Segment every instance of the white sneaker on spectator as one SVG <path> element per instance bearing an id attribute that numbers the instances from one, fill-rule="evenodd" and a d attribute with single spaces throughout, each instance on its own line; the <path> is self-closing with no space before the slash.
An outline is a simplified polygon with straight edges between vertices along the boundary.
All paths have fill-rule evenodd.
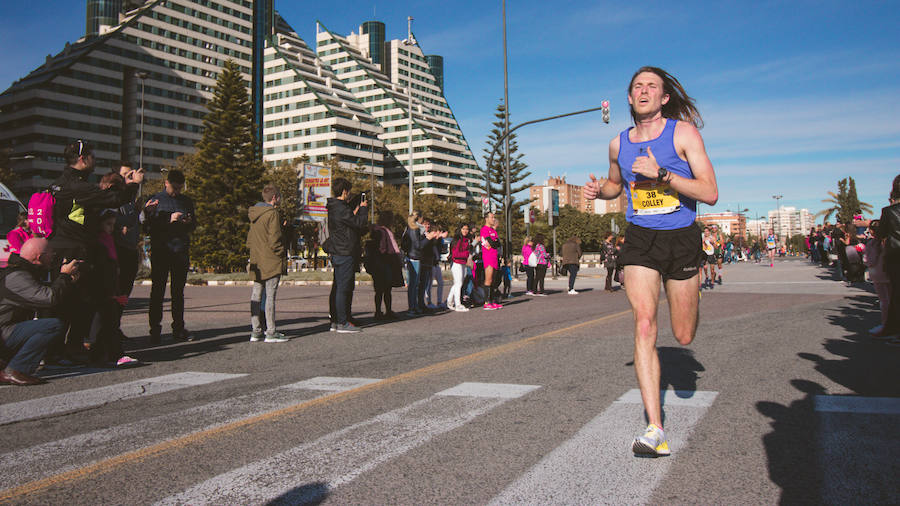
<path id="1" fill-rule="evenodd" d="M 462 305 L 460 305 L 455 307 L 454 311 L 461 312 L 466 312 L 470 309 Z"/>
<path id="2" fill-rule="evenodd" d="M 573 290 L 569 290 L 568 293 L 570 295 L 576 295 L 579 293 L 576 290 L 572 289 Z"/>

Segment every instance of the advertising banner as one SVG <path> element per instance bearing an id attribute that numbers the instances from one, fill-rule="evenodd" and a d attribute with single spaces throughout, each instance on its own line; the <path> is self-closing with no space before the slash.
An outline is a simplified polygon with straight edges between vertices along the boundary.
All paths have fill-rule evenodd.
<path id="1" fill-rule="evenodd" d="M 306 221 L 326 222 L 327 214 L 326 203 L 331 194 L 331 168 L 308 164 L 304 164 L 301 176 L 302 178 L 298 187 L 298 219 Z"/>

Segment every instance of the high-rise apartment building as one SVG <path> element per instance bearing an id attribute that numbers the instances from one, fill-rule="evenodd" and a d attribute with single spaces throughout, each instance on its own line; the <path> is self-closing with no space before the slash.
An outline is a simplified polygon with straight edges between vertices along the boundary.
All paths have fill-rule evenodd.
<path id="1" fill-rule="evenodd" d="M 272 8 L 272 0 L 86 0 L 86 33 L 0 95 L 0 148 L 10 153 L 12 168 L 22 177 L 15 190 L 23 197 L 46 187 L 63 170 L 62 147 L 76 138 L 93 144 L 99 172 L 116 167 L 121 158 L 140 164 L 152 172 L 174 164 L 178 156 L 193 153 L 203 131 L 203 122 L 222 64 L 232 58 L 243 72 L 254 109 L 253 120 L 263 159 L 270 165 L 307 156 L 314 163 L 336 158 L 346 168 L 360 167 L 386 183 L 407 183 L 407 163 L 412 155 L 418 192 L 436 194 L 463 207 L 480 201 L 482 174 L 443 94 L 443 60 L 439 55 L 425 55 L 414 41 L 385 40 L 385 24 L 373 20 L 362 24 L 359 34 L 341 37 L 319 27 L 316 54 Z M 413 113 L 413 153 L 409 153 L 408 127 L 410 99 Z"/>
<path id="2" fill-rule="evenodd" d="M 566 182 L 565 176 L 555 177 L 550 176 L 544 185 L 537 185 L 529 187 L 529 196 L 532 200 L 534 206 L 545 213 L 548 205 L 543 202 L 543 187 L 552 187 L 559 191 L 559 206 L 569 205 L 583 212 L 594 214 L 603 214 L 617 212 L 624 212 L 627 205 L 627 197 L 623 192 L 618 198 L 610 200 L 583 200 L 583 186 L 570 184 Z M 605 178 L 600 178 L 601 183 L 605 182 Z"/>
<path id="3" fill-rule="evenodd" d="M 362 25 L 359 32 L 344 36 L 333 33 L 320 23 L 317 27 L 317 54 L 323 65 L 331 70 L 375 119 L 383 130 L 379 137 L 383 141 L 385 150 L 384 175 L 386 182 L 397 184 L 407 182 L 408 166 L 412 159 L 415 189 L 420 193 L 437 195 L 462 207 L 476 204 L 482 192 L 477 186 L 483 178 L 465 138 L 443 94 L 443 90 L 426 57 L 414 39 L 385 41 L 385 28 L 382 22 L 370 21 Z"/>
<path id="4" fill-rule="evenodd" d="M 265 54 L 265 87 L 264 158 L 267 163 L 275 164 L 281 161 L 290 161 L 306 155 L 311 163 L 319 163 L 336 158 L 344 168 L 363 167 L 381 180 L 383 176 L 383 142 L 377 137 L 383 131 L 373 117 L 354 96 L 328 66 L 323 65 L 315 54 L 297 34 L 280 16 L 276 16 L 274 37 Z"/>
<path id="5" fill-rule="evenodd" d="M 808 234 L 810 229 L 814 223 L 814 216 L 806 209 L 797 210 L 794 206 L 781 206 L 776 210 L 772 210 L 768 212 L 768 220 L 779 237 L 788 238 L 798 234 Z"/>
<path id="6" fill-rule="evenodd" d="M 25 195 L 43 188 L 63 170 L 62 146 L 75 139 L 83 139 L 93 144 L 99 170 L 117 167 L 117 161 L 125 158 L 154 171 L 173 164 L 177 156 L 194 152 L 194 144 L 201 138 L 203 117 L 222 65 L 230 58 L 240 66 L 252 92 L 261 92 L 261 80 L 254 81 L 253 62 L 255 49 L 271 30 L 265 14 L 271 14 L 271 0 L 87 0 L 88 11 L 86 35 L 54 56 L 48 56 L 43 65 L 15 83 L 0 96 L 0 146 L 9 150 L 14 160 L 13 169 L 23 178 L 15 189 Z"/>

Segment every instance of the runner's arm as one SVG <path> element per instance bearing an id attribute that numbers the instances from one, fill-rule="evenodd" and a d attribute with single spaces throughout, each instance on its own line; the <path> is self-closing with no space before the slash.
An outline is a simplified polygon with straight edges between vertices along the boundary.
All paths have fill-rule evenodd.
<path id="1" fill-rule="evenodd" d="M 691 124 L 680 120 L 676 126 L 674 137 L 674 143 L 679 155 L 686 159 L 695 178 L 691 179 L 669 172 L 666 181 L 680 194 L 692 198 L 708 205 L 714 205 L 718 199 L 718 193 L 717 184 L 713 167 L 706 152 L 703 140 L 698 130 Z"/>
<path id="2" fill-rule="evenodd" d="M 591 180 L 584 185 L 583 190 L 583 195 L 586 200 L 593 200 L 598 198 L 608 200 L 614 199 L 620 195 L 623 187 L 620 170 L 617 160 L 619 149 L 619 137 L 617 136 L 609 144 L 609 166 L 608 180 L 603 184 L 598 181 L 592 173 L 590 176 Z"/>

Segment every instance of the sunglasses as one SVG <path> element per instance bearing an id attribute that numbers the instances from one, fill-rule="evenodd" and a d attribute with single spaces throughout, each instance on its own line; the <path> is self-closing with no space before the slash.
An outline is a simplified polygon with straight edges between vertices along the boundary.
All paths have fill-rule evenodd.
<path id="1" fill-rule="evenodd" d="M 85 153 L 85 143 L 84 141 L 79 139 L 76 143 L 78 147 L 77 152 L 77 156 L 80 157 L 85 156 L 89 156 L 94 155 L 92 154 L 94 153 L 90 152 Z"/>

